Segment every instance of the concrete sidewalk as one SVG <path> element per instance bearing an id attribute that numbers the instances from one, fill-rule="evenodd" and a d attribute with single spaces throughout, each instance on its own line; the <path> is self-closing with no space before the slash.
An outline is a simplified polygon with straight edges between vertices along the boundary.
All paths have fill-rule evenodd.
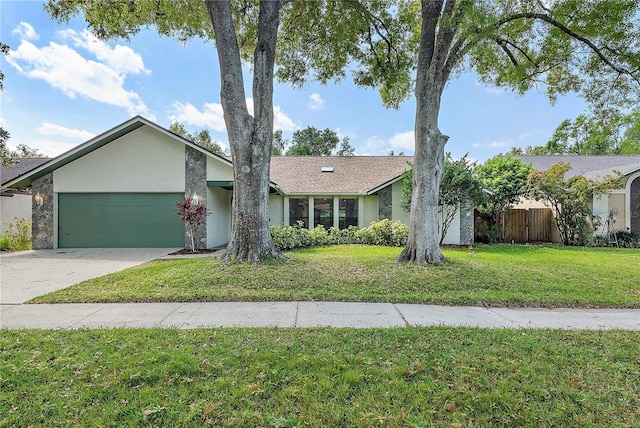
<path id="1" fill-rule="evenodd" d="M 615 329 L 640 330 L 640 310 L 590 309 L 544 309 L 457 307 L 428 305 L 377 303 L 321 302 L 208 302 L 204 303 L 137 303 L 115 304 L 39 304 L 3 305 L 0 309 L 0 328 L 7 329 L 31 328 L 40 329 L 77 329 L 81 328 L 150 327 L 176 328 L 187 329 L 205 327 L 345 327 L 361 328 L 380 327 L 434 326 L 438 325 L 495 328 Z"/>

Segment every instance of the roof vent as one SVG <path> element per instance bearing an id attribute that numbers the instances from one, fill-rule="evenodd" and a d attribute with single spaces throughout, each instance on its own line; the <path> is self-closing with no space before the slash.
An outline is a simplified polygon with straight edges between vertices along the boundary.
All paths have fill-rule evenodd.
<path id="1" fill-rule="evenodd" d="M 333 167 L 325 166 L 323 167 L 321 167 L 321 172 L 334 172 L 334 168 Z"/>

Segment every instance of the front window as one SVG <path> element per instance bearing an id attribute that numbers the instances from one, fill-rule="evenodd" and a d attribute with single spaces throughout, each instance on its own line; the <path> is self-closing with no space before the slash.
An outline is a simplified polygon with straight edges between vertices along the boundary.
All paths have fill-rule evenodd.
<path id="1" fill-rule="evenodd" d="M 321 225 L 328 229 L 333 226 L 333 198 L 314 198 L 314 226 Z"/>
<path id="2" fill-rule="evenodd" d="M 308 228 L 309 210 L 309 202 L 307 198 L 304 199 L 292 198 L 289 201 L 289 221 L 290 226 L 297 226 L 298 222 L 302 222 L 303 228 Z"/>
<path id="3" fill-rule="evenodd" d="M 353 198 L 347 199 L 339 199 L 339 229 L 345 229 L 351 226 L 358 226 L 358 200 Z"/>

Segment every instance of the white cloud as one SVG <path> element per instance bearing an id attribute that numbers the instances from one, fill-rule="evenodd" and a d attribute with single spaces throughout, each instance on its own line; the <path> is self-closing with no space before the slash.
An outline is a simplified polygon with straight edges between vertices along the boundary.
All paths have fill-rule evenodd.
<path id="1" fill-rule="evenodd" d="M 94 136 L 94 134 L 90 132 L 83 130 L 69 128 L 54 124 L 50 123 L 44 123 L 36 129 L 36 132 L 43 135 L 52 136 L 58 136 L 66 138 L 76 139 L 83 140 L 88 140 Z"/>
<path id="2" fill-rule="evenodd" d="M 176 114 L 169 117 L 172 122 L 177 121 L 185 125 L 192 126 L 202 127 L 221 132 L 226 130 L 223 114 L 222 105 L 218 103 L 205 103 L 202 112 L 190 103 L 183 103 L 175 101 L 173 105 Z"/>
<path id="3" fill-rule="evenodd" d="M 87 30 L 79 33 L 71 29 L 60 31 L 59 34 L 64 38 L 73 41 L 74 46 L 83 48 L 94 55 L 100 61 L 104 63 L 120 73 L 128 73 L 137 74 L 141 73 L 150 74 L 149 70 L 145 68 L 142 57 L 128 46 L 116 45 L 112 48 L 105 42 L 100 40 Z"/>
<path id="4" fill-rule="evenodd" d="M 220 103 L 205 103 L 202 110 L 187 102 L 183 103 L 176 101 L 172 106 L 176 114 L 168 116 L 171 121 L 177 121 L 187 126 L 204 127 L 215 131 L 222 132 L 226 132 L 222 106 Z M 296 126 L 292 119 L 282 112 L 280 106 L 274 106 L 274 129 L 281 129 L 286 132 L 295 130 Z M 253 99 L 249 97 L 246 101 L 249 113 L 253 116 Z"/>
<path id="5" fill-rule="evenodd" d="M 415 140 L 414 131 L 405 131 L 407 132 L 400 133 L 393 136 L 389 139 L 389 143 L 394 151 L 409 151 L 413 152 L 415 148 Z"/>
<path id="6" fill-rule="evenodd" d="M 325 107 L 325 100 L 317 93 L 312 93 L 309 98 L 310 102 L 308 107 L 312 110 L 317 110 L 324 109 Z"/>
<path id="7" fill-rule="evenodd" d="M 286 132 L 290 132 L 294 131 L 297 127 L 293 121 L 286 113 L 282 112 L 281 107 L 276 105 L 274 108 L 274 130 L 280 129 Z M 253 116 L 254 112 L 253 107 L 253 98 L 247 98 L 246 103 L 250 114 Z"/>
<path id="8" fill-rule="evenodd" d="M 377 136 L 373 136 L 367 139 L 364 144 L 365 149 L 365 153 L 358 153 L 358 155 L 387 155 L 392 151 L 397 155 L 402 152 L 407 155 L 412 155 L 415 147 L 414 132 L 412 131 L 407 131 L 405 132 L 398 133 L 387 139 L 382 138 Z"/>
<path id="9" fill-rule="evenodd" d="M 31 25 L 27 22 L 21 21 L 19 25 L 12 31 L 12 34 L 15 34 L 21 37 L 21 39 L 28 40 L 38 40 L 39 36 Z"/>
<path id="10" fill-rule="evenodd" d="M 508 148 L 513 146 L 513 142 L 510 138 L 506 140 L 498 141 L 494 141 L 487 143 L 474 143 L 473 146 L 475 148 Z"/>
<path id="11" fill-rule="evenodd" d="M 112 56 L 107 60 L 109 46 L 101 47 L 99 43 L 89 44 L 88 33 L 76 34 L 79 43 L 83 40 L 91 47 L 90 52 L 98 57 L 99 61 L 87 59 L 69 46 L 50 42 L 48 46 L 38 47 L 25 39 L 7 58 L 7 62 L 13 66 L 21 73 L 30 78 L 43 80 L 53 87 L 61 91 L 69 98 L 74 98 L 79 95 L 91 100 L 124 108 L 131 115 L 144 114 L 153 120 L 145 104 L 137 92 L 125 90 L 125 80 L 128 74 L 135 74 L 146 72 L 139 56 L 128 48 L 119 49 L 117 46 L 111 50 Z M 122 62 L 131 59 L 131 64 L 127 65 Z"/>

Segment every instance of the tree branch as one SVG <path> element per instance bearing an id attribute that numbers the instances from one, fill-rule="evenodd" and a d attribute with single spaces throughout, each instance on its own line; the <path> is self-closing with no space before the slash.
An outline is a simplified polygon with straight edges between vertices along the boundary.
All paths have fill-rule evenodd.
<path id="1" fill-rule="evenodd" d="M 564 33 L 587 46 L 602 62 L 621 75 L 628 75 L 640 85 L 640 77 L 636 75 L 633 71 L 624 68 L 615 64 L 604 54 L 603 49 L 601 49 L 597 46 L 589 39 L 580 35 L 552 17 L 546 14 L 534 13 L 519 13 L 507 17 L 497 22 L 495 27 L 498 28 L 511 22 L 522 19 L 532 19 L 542 21 L 558 29 Z"/>

